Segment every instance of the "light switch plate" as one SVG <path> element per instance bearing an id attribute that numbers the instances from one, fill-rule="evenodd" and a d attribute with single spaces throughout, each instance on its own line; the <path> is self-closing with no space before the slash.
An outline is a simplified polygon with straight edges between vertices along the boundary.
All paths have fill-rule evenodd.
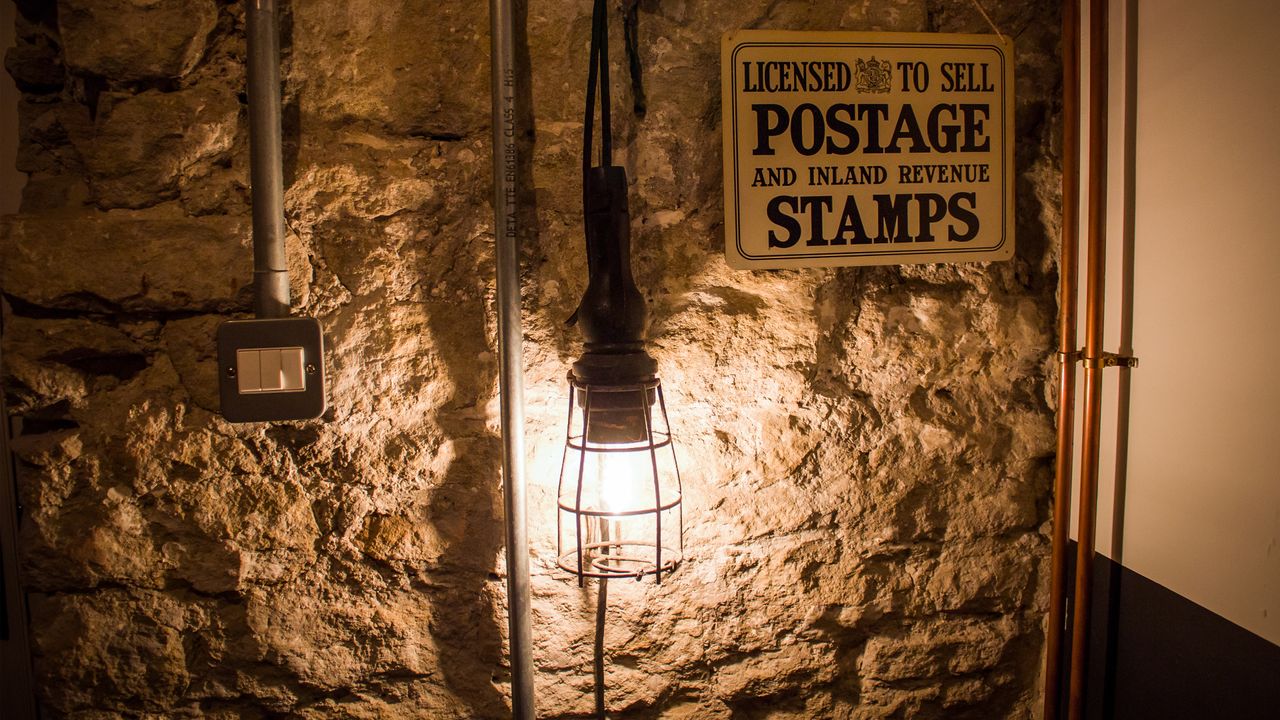
<path id="1" fill-rule="evenodd" d="M 293 318 L 242 320 L 223 322 L 217 331 L 217 352 L 219 367 L 219 386 L 222 416 L 230 422 L 263 422 L 311 419 L 321 416 L 325 409 L 323 338 L 319 322 L 313 318 Z"/>

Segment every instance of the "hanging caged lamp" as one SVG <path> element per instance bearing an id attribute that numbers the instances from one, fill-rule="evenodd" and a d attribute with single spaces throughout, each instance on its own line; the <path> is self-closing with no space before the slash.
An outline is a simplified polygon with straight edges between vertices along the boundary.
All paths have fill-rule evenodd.
<path id="1" fill-rule="evenodd" d="M 585 351 L 568 372 L 569 394 L 567 430 L 558 488 L 558 566 L 584 582 L 586 578 L 641 578 L 651 574 L 657 583 L 683 560 L 682 486 L 656 361 L 645 350 L 646 307 L 630 268 L 630 223 L 625 169 L 612 164 L 606 6 L 604 0 L 595 0 L 583 148 L 583 197 L 588 285 L 579 306 L 567 323 L 581 328 Z M 597 79 L 600 87 L 601 127 L 599 166 L 591 164 Z"/>

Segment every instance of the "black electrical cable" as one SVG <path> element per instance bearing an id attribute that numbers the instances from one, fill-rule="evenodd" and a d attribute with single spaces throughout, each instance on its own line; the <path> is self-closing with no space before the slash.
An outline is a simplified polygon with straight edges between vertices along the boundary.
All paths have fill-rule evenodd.
<path id="1" fill-rule="evenodd" d="M 608 579 L 603 578 L 598 581 L 597 609 L 594 648 L 594 680 L 595 710 L 597 720 L 607 720 L 605 678 L 605 632 L 608 598 Z"/>
<path id="2" fill-rule="evenodd" d="M 608 55 L 608 25 L 606 0 L 595 0 L 592 18 L 592 30 L 584 128 L 583 172 L 585 188 L 585 179 L 590 169 L 593 143 L 595 110 L 598 84 L 600 97 L 601 119 L 600 166 L 605 167 L 612 165 L 612 143 L 610 101 L 610 85 Z"/>
<path id="3" fill-rule="evenodd" d="M 639 0 L 624 0 L 624 35 L 626 52 L 629 66 L 633 100 L 633 111 L 637 117 L 644 117 L 647 110 L 647 103 L 643 87 L 640 58 L 638 48 L 638 12 Z"/>

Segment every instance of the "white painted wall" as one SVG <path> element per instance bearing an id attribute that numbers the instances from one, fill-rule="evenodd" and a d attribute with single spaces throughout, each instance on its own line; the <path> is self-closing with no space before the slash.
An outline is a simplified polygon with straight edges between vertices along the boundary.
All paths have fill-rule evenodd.
<path id="1" fill-rule="evenodd" d="M 1280 4 L 1270 0 L 1138 0 L 1112 0 L 1111 104 L 1108 215 L 1109 236 L 1107 350 L 1122 348 L 1125 323 L 1131 320 L 1133 350 L 1142 363 L 1134 372 L 1107 370 L 1098 530 L 1099 551 L 1264 638 L 1280 645 Z M 1125 188 L 1125 109 L 1131 110 L 1131 188 Z M 1127 457 L 1122 417 L 1125 374 L 1129 375 Z M 1133 63 L 1126 78 L 1125 53 Z"/>

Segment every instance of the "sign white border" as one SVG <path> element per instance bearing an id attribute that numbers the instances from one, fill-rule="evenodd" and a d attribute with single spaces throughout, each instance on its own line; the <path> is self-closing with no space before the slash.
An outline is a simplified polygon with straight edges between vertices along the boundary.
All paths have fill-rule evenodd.
<path id="1" fill-rule="evenodd" d="M 1014 143 L 1013 51 L 1011 42 L 994 35 L 923 33 L 811 32 L 795 31 L 744 30 L 726 33 L 722 40 L 722 102 L 726 260 L 734 269 L 764 269 L 1007 260 L 1014 255 L 1014 208 L 1015 186 Z M 998 235 L 985 231 L 968 243 L 935 242 L 926 247 L 896 243 L 879 243 L 840 246 L 841 250 L 752 254 L 743 248 L 740 163 L 739 158 L 739 91 L 736 70 L 740 52 L 760 47 L 830 48 L 870 50 L 914 48 L 941 49 L 990 50 L 1001 64 L 993 77 L 1003 85 L 996 90 L 999 116 L 990 118 L 1001 130 L 998 161 L 992 164 L 992 181 L 1000 183 L 999 196 L 1004 202 Z M 812 160 L 821 163 L 822 154 Z"/>

